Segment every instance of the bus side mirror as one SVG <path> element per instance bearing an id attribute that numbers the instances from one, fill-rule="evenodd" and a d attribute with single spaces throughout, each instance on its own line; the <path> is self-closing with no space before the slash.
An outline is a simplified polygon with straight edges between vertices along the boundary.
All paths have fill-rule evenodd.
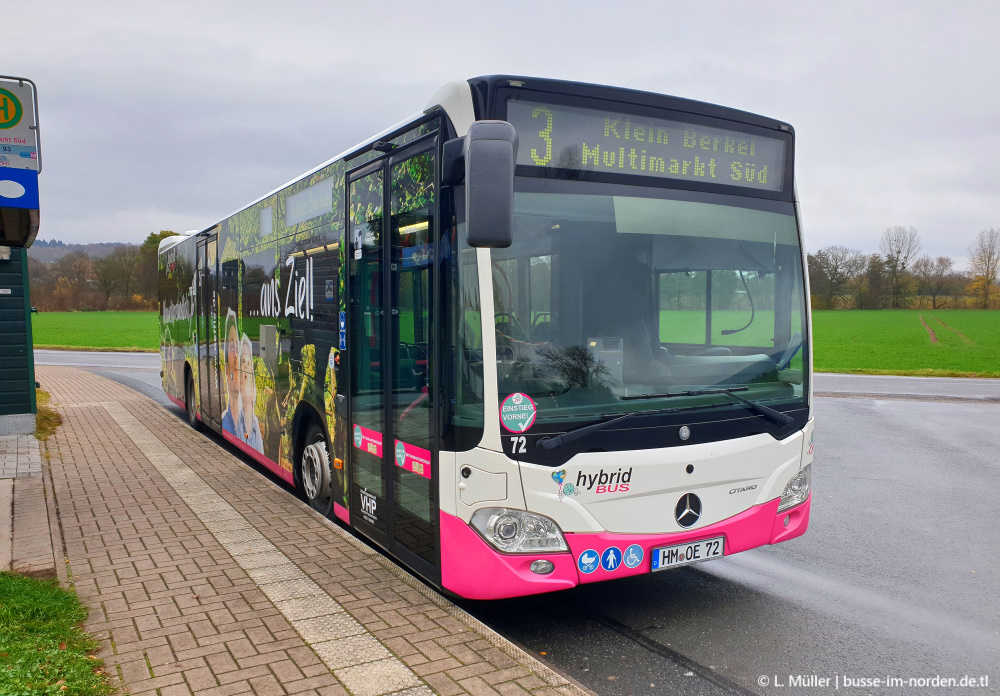
<path id="1" fill-rule="evenodd" d="M 513 240 L 513 219 L 514 173 L 518 142 L 515 128 L 505 121 L 477 121 L 472 124 L 465 139 L 463 151 L 465 173 L 466 219 L 468 234 L 468 242 L 471 247 L 508 248 Z"/>

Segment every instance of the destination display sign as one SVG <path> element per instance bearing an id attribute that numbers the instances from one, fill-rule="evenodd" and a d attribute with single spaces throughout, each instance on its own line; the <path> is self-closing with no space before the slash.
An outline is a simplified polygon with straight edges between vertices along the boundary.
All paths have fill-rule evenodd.
<path id="1" fill-rule="evenodd" d="M 23 81 L 0 80 L 0 168 L 38 170 L 37 132 L 35 128 L 34 97 L 31 85 Z"/>
<path id="2" fill-rule="evenodd" d="M 718 128 L 616 112 L 559 105 L 535 103 L 512 99 L 507 101 L 507 121 L 513 125 L 518 135 L 517 164 L 539 167 L 622 174 L 712 183 L 771 191 L 781 191 L 784 179 L 785 140 Z"/>

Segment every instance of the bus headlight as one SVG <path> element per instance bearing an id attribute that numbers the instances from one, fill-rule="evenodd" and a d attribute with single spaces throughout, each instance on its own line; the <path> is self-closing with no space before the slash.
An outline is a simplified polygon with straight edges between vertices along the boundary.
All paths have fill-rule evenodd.
<path id="1" fill-rule="evenodd" d="M 778 512 L 781 512 L 804 502 L 808 497 L 810 491 L 811 475 L 811 464 L 807 464 L 804 468 L 795 475 L 786 485 L 781 495 Z"/>
<path id="2" fill-rule="evenodd" d="M 482 535 L 484 539 L 498 550 L 505 553 L 528 553 L 568 551 L 568 547 L 561 531 L 556 523 L 549 518 L 529 512 L 504 508 L 483 508 L 475 512 L 470 524 Z"/>

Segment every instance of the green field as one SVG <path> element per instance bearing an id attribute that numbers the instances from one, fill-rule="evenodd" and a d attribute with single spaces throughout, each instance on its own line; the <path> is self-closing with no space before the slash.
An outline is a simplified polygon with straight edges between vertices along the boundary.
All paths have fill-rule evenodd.
<path id="1" fill-rule="evenodd" d="M 1000 311 L 962 310 L 897 310 L 853 311 L 814 311 L 813 316 L 815 341 L 814 366 L 817 371 L 887 374 L 1000 377 Z M 33 315 L 34 346 L 85 349 L 156 350 L 158 325 L 156 312 L 53 312 Z M 720 345 L 733 344 L 770 345 L 770 312 L 759 312 L 752 326 L 744 332 L 722 337 L 721 328 L 739 328 L 749 319 L 745 312 L 735 313 L 731 317 L 718 311 L 713 328 L 713 342 Z M 704 341 L 704 313 L 673 312 L 660 323 L 663 340 L 689 340 L 693 343 Z M 921 316 L 938 339 L 934 344 L 920 320 Z M 403 339 L 413 341 L 412 337 L 404 334 Z"/>
<path id="2" fill-rule="evenodd" d="M 906 310 L 844 311 L 813 311 L 813 323 L 815 339 L 814 370 L 831 372 L 931 376 L 959 376 L 1000 377 L 1000 311 L 970 310 Z M 929 332 L 921 323 L 920 316 L 938 339 L 932 344 Z"/>
<path id="3" fill-rule="evenodd" d="M 158 335 L 159 329 L 158 312 L 43 312 L 33 315 L 32 328 L 35 348 L 57 348 L 95 350 L 125 350 L 158 351 L 159 344 Z"/>

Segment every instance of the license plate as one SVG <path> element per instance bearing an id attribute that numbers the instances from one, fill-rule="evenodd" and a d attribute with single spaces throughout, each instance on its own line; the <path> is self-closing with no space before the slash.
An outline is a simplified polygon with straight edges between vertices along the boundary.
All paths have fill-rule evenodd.
<path id="1" fill-rule="evenodd" d="M 717 537 L 652 550 L 651 570 L 656 571 L 724 556 L 724 537 Z"/>

